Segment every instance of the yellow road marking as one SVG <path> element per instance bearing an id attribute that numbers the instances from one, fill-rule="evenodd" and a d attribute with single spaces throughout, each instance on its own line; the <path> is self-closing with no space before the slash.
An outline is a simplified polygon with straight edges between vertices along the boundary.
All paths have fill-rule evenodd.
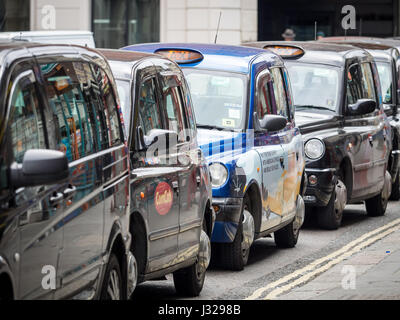
<path id="1" fill-rule="evenodd" d="M 244 300 L 254 300 L 259 298 L 267 291 L 275 288 L 291 280 L 300 276 L 306 272 L 312 271 L 314 269 L 319 265 L 347 252 L 352 248 L 356 246 L 363 241 L 368 238 L 387 229 L 400 224 L 400 219 L 397 219 L 381 227 L 367 233 L 349 243 L 340 249 L 326 256 L 316 260 L 312 262 L 308 265 L 276 281 L 271 283 L 264 287 L 258 289 L 250 296 Z"/>
<path id="2" fill-rule="evenodd" d="M 386 231 L 375 237 L 368 239 L 364 243 L 357 246 L 351 250 L 346 252 L 337 258 L 333 260 L 319 268 L 303 276 L 291 283 L 285 286 L 277 288 L 265 297 L 264 300 L 271 300 L 301 284 L 306 282 L 324 272 L 328 270 L 337 264 L 368 246 L 390 234 L 398 230 L 400 230 L 400 226 L 396 226 Z"/>

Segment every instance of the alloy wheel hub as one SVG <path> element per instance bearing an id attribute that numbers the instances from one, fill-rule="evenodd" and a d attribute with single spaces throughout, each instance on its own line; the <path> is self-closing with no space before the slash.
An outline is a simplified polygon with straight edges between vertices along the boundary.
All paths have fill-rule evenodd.
<path id="1" fill-rule="evenodd" d="M 211 244 L 210 239 L 204 230 L 201 231 L 200 242 L 199 252 L 198 261 L 198 267 L 197 271 L 201 274 L 205 272 L 207 269 L 210 263 L 211 257 Z"/>
<path id="2" fill-rule="evenodd" d="M 243 231 L 242 250 L 246 250 L 250 248 L 254 240 L 254 234 L 255 230 L 254 221 L 253 217 L 249 211 L 245 210 L 244 210 Z"/>
<path id="3" fill-rule="evenodd" d="M 335 188 L 336 197 L 335 200 L 335 210 L 338 212 L 343 212 L 347 203 L 347 189 L 345 184 L 340 180 L 338 180 L 338 181 Z"/>
<path id="4" fill-rule="evenodd" d="M 295 232 L 295 233 L 300 229 L 304 222 L 305 218 L 305 206 L 304 199 L 299 195 L 297 200 L 296 211 L 296 216 L 293 224 L 293 228 Z"/>

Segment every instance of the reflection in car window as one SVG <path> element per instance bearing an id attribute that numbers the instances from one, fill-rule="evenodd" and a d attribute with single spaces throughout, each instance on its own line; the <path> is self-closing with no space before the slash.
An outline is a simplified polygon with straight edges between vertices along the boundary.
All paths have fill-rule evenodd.
<path id="1" fill-rule="evenodd" d="M 168 129 L 177 133 L 179 138 L 177 142 L 185 142 L 185 136 L 184 115 L 184 111 L 182 105 L 181 99 L 177 87 L 170 87 L 164 94 L 164 96 L 166 107 L 168 119 Z"/>
<path id="2" fill-rule="evenodd" d="M 337 109 L 339 94 L 339 75 L 340 69 L 336 67 L 326 66 L 328 65 L 308 64 L 292 63 L 288 62 L 287 67 L 290 78 L 294 104 L 296 107 L 301 106 L 314 106 L 327 108 L 333 111 Z"/>
<path id="3" fill-rule="evenodd" d="M 131 113 L 130 92 L 130 85 L 129 81 L 121 80 L 116 80 L 117 88 L 120 101 L 125 127 L 127 132 L 129 132 L 130 120 Z"/>
<path id="4" fill-rule="evenodd" d="M 139 120 L 145 135 L 148 135 L 152 129 L 163 129 L 161 118 L 160 106 L 159 105 L 156 96 L 155 86 L 154 79 L 149 79 L 142 84 L 140 89 L 139 96 Z"/>
<path id="5" fill-rule="evenodd" d="M 259 119 L 263 119 L 265 115 L 272 114 L 273 114 L 273 111 L 270 99 L 270 94 L 271 94 L 270 90 L 271 88 L 269 85 L 270 77 L 269 73 L 268 75 L 262 76 L 258 79 L 257 84 L 257 114 Z"/>
<path id="6" fill-rule="evenodd" d="M 44 134 L 43 122 L 41 116 L 36 91 L 33 83 L 28 80 L 28 78 L 24 78 L 16 86 L 11 98 L 10 113 L 11 133 L 11 137 L 14 160 L 18 163 L 22 163 L 25 152 L 30 149 L 46 149 Z M 24 84 L 20 85 L 23 80 Z"/>
<path id="7" fill-rule="evenodd" d="M 287 99 L 282 76 L 280 69 L 281 68 L 271 68 L 271 73 L 273 81 L 273 87 L 276 104 L 277 110 L 276 109 L 276 114 L 288 118 L 288 110 Z"/>
<path id="8" fill-rule="evenodd" d="M 246 76 L 232 73 L 218 72 L 210 72 L 202 70 L 188 69 L 183 69 L 190 88 L 196 119 L 198 126 L 209 126 L 222 127 L 228 129 L 240 129 L 245 119 L 246 105 Z"/>
<path id="9" fill-rule="evenodd" d="M 92 137 L 94 123 L 97 117 L 93 115 L 84 98 L 80 84 L 87 83 L 86 76 L 83 66 L 79 63 L 69 62 L 64 62 L 59 64 L 43 65 L 41 67 L 46 83 L 46 87 L 49 99 L 49 103 L 57 120 L 56 126 L 58 127 L 58 150 L 62 151 L 66 154 L 69 161 L 74 161 L 96 152 Z"/>
<path id="10" fill-rule="evenodd" d="M 383 103 L 392 103 L 392 69 L 390 64 L 388 63 L 381 62 L 377 62 L 377 67 L 379 75 L 382 92 L 383 98 Z"/>
<path id="11" fill-rule="evenodd" d="M 376 100 L 374 83 L 373 74 L 371 69 L 371 65 L 368 63 L 362 63 L 361 66 L 362 72 L 363 78 L 362 76 L 363 92 L 363 98 L 365 99 L 369 99 Z"/>

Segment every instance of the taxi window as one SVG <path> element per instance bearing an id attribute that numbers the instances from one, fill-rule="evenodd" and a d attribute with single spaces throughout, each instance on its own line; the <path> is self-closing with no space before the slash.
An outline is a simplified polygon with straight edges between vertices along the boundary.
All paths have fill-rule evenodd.
<path id="1" fill-rule="evenodd" d="M 247 79 L 246 75 L 232 73 L 202 70 L 190 68 L 183 68 L 189 86 L 198 127 L 214 128 L 232 130 L 243 128 L 246 117 Z"/>
<path id="2" fill-rule="evenodd" d="M 121 108 L 125 126 L 127 132 L 129 132 L 130 123 L 131 109 L 131 105 L 130 98 L 131 100 L 130 89 L 130 83 L 129 81 L 121 80 L 116 80 L 117 88 L 118 93 L 121 105 Z"/>
<path id="3" fill-rule="evenodd" d="M 374 84 L 374 80 L 370 64 L 368 63 L 363 63 L 360 65 L 356 64 L 351 66 L 350 67 L 347 74 L 347 104 L 354 104 L 360 99 L 369 99 L 376 100 L 376 97 Z"/>
<path id="4" fill-rule="evenodd" d="M 168 130 L 175 131 L 178 135 L 178 142 L 182 143 L 185 142 L 185 132 L 188 126 L 184 124 L 186 117 L 179 91 L 178 92 L 178 87 L 170 87 L 164 93 L 164 99 L 167 112 L 168 122 Z"/>
<path id="5" fill-rule="evenodd" d="M 374 83 L 374 79 L 370 63 L 362 63 L 361 65 L 362 73 L 363 77 L 362 78 L 363 98 L 368 99 L 376 100 L 375 88 Z"/>
<path id="6" fill-rule="evenodd" d="M 139 113 L 139 121 L 145 135 L 148 135 L 151 130 L 156 129 L 163 129 L 161 118 L 161 114 L 160 107 L 156 95 L 156 91 L 155 80 L 152 78 L 143 83 L 140 88 L 139 93 L 138 109 Z"/>
<path id="7" fill-rule="evenodd" d="M 257 110 L 256 109 L 257 113 L 259 119 L 263 119 L 265 115 L 272 114 L 273 114 L 273 110 L 270 98 L 271 94 L 271 87 L 270 85 L 271 81 L 271 77 L 269 73 L 264 73 L 259 76 L 257 82 L 257 93 L 256 91 L 257 98 L 257 102 L 256 106 Z"/>
<path id="8" fill-rule="evenodd" d="M 84 67 L 81 63 L 73 62 L 62 62 L 64 63 L 46 64 L 41 65 L 41 69 L 45 80 L 46 88 L 50 106 L 53 112 L 53 116 L 56 121 L 56 136 L 57 150 L 64 152 L 70 162 L 78 160 L 96 152 L 96 148 L 93 137 L 95 132 L 94 128 L 97 127 L 96 121 L 100 120 L 93 112 L 83 94 L 82 88 L 81 84 L 87 84 L 87 75 Z"/>
<path id="9" fill-rule="evenodd" d="M 286 93 L 284 84 L 282 76 L 281 69 L 279 68 L 271 68 L 271 73 L 273 81 L 273 88 L 276 104 L 276 109 L 277 107 L 276 113 L 284 117 L 289 118 L 288 113 L 288 106 Z"/>
<path id="10" fill-rule="evenodd" d="M 392 103 L 392 69 L 390 64 L 389 63 L 381 62 L 377 62 L 377 67 L 379 75 L 381 87 L 382 90 L 383 102 L 388 104 Z"/>
<path id="11" fill-rule="evenodd" d="M 11 96 L 10 111 L 10 128 L 12 148 L 14 159 L 17 163 L 22 163 L 25 152 L 30 149 L 46 149 L 45 136 L 43 123 L 38 101 L 38 98 L 34 84 L 30 81 L 28 77 L 25 77 L 17 84 Z"/>

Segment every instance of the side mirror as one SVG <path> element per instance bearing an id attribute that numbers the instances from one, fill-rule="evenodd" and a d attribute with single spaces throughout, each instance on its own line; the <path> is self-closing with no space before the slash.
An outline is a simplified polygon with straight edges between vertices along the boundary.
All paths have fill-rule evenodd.
<path id="1" fill-rule="evenodd" d="M 364 115 L 369 114 L 375 111 L 377 106 L 375 101 L 371 99 L 359 99 L 355 104 L 351 105 L 348 106 L 348 114 L 353 116 L 360 115 Z"/>
<path id="2" fill-rule="evenodd" d="M 159 152 L 161 151 L 165 151 L 170 150 L 176 147 L 178 143 L 178 134 L 174 131 L 159 129 L 152 129 L 147 136 L 144 136 L 145 148 L 146 150 L 155 145 Z"/>
<path id="3" fill-rule="evenodd" d="M 263 119 L 262 120 L 258 120 L 258 116 L 255 112 L 254 119 L 254 129 L 257 131 L 261 130 L 265 130 L 269 132 L 275 132 L 283 130 L 286 126 L 288 121 L 285 117 L 277 115 L 265 115 Z"/>
<path id="4" fill-rule="evenodd" d="M 15 163 L 10 166 L 10 182 L 13 187 L 17 188 L 44 185 L 48 185 L 63 181 L 69 177 L 69 171 L 68 160 L 65 154 L 62 152 L 50 150 L 43 150 L 38 149 L 34 150 L 29 150 L 25 153 L 22 164 Z"/>

